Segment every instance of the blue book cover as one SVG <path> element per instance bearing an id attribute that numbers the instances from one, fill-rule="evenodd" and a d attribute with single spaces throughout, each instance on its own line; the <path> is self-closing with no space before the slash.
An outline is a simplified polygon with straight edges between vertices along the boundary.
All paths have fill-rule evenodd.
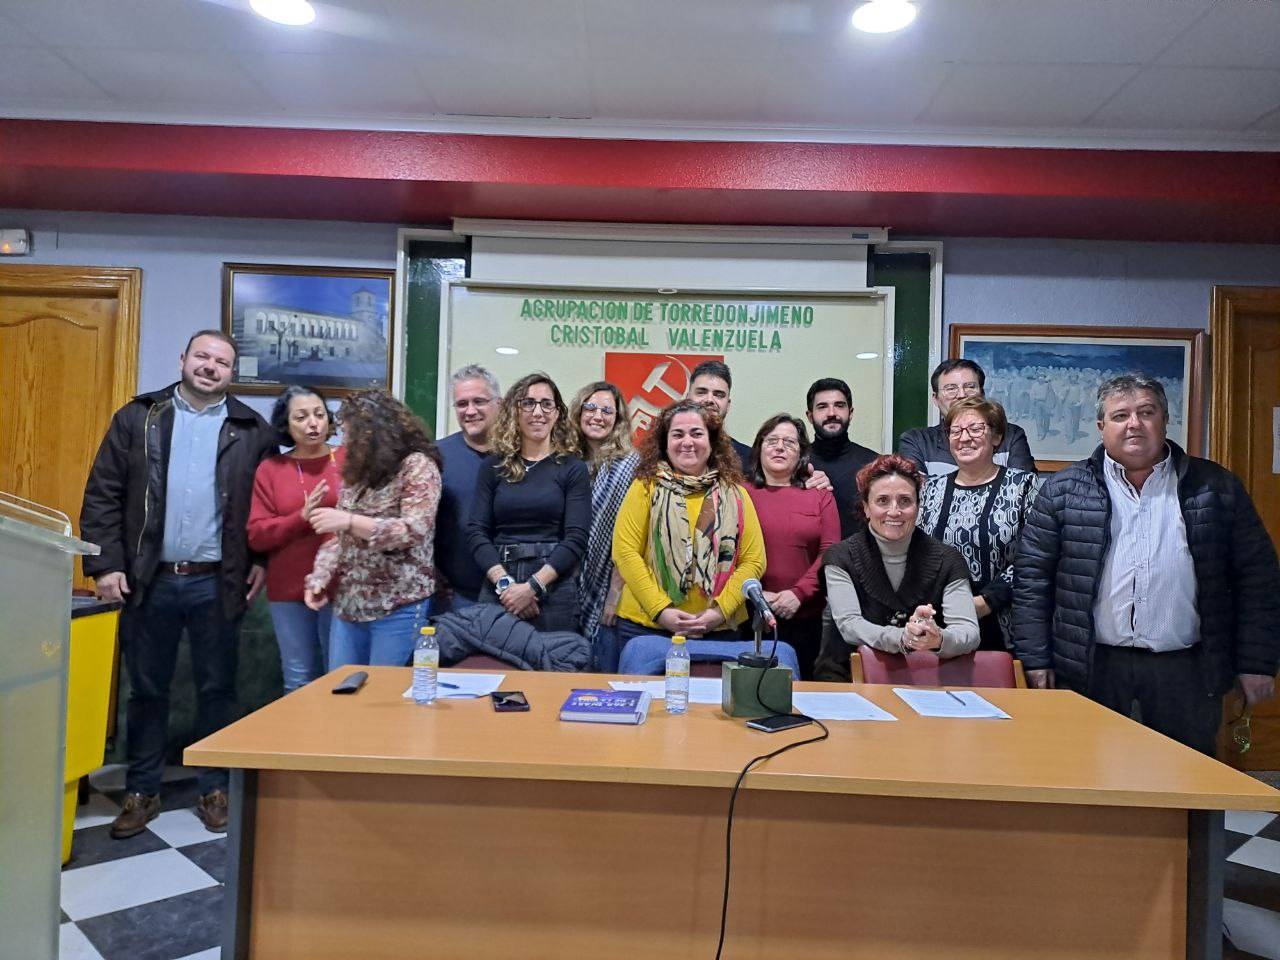
<path id="1" fill-rule="evenodd" d="M 647 691 L 617 691 L 610 689 L 574 689 L 561 707 L 560 716 L 561 721 L 573 721 L 630 724 L 640 724 L 646 720 L 651 696 Z"/>

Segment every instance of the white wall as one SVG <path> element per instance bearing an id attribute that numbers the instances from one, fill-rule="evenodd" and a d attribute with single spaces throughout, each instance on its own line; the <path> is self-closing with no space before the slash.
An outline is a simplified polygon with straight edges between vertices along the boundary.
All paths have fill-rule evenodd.
<path id="1" fill-rule="evenodd" d="M 221 269 L 223 261 L 387 268 L 395 267 L 397 225 L 333 222 L 71 213 L 44 211 L 0 210 L 0 226 L 24 226 L 33 232 L 33 255 L 4 263 L 137 267 L 143 270 L 138 390 L 153 390 L 177 379 L 178 357 L 194 330 L 221 327 Z M 242 397 L 265 415 L 270 412 L 271 397 Z"/>

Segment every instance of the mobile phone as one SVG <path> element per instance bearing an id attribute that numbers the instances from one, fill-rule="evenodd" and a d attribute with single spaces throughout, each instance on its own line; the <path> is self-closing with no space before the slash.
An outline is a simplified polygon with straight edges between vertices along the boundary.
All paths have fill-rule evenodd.
<path id="1" fill-rule="evenodd" d="M 523 691 L 494 691 L 489 694 L 495 712 L 526 712 L 530 710 L 530 706 Z"/>
<path id="2" fill-rule="evenodd" d="M 746 721 L 748 727 L 770 733 L 778 732 L 806 725 L 812 722 L 808 717 L 793 715 L 787 715 L 777 714 Z"/>

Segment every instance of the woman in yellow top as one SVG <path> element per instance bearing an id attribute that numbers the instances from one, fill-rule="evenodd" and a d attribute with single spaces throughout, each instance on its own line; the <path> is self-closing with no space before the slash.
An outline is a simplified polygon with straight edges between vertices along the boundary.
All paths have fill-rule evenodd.
<path id="1" fill-rule="evenodd" d="M 623 647 L 618 670 L 625 674 L 662 674 L 671 634 L 685 634 L 692 660 L 729 661 L 754 646 L 740 639 L 735 629 L 747 616 L 740 588 L 747 579 L 759 579 L 765 571 L 764 541 L 752 501 L 743 488 L 740 463 L 714 413 L 694 401 L 683 400 L 662 411 L 644 445 L 634 479 L 621 506 L 614 529 L 613 559 L 624 583 L 617 611 L 616 632 Z M 781 642 L 776 652 L 780 663 L 799 675 L 795 651 Z"/>

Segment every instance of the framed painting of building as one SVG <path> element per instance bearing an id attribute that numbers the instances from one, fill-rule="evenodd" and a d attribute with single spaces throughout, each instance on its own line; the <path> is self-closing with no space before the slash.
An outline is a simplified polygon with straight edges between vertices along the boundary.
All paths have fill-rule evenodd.
<path id="1" fill-rule="evenodd" d="M 1096 427 L 1097 387 L 1108 378 L 1125 373 L 1142 373 L 1160 380 L 1169 404 L 1168 437 L 1194 455 L 1202 455 L 1202 375 L 1204 367 L 1204 331 L 1191 328 L 1096 327 L 1090 326 L 953 324 L 950 329 L 949 357 L 976 361 L 986 374 L 985 394 L 1004 405 L 1009 421 L 1024 427 L 1033 454 L 1041 470 L 1054 470 L 1091 455 L 1101 438 Z"/>
<path id="2" fill-rule="evenodd" d="M 312 386 L 339 397 L 361 389 L 388 389 L 391 381 L 391 345 L 394 341 L 394 270 L 378 269 L 227 263 L 223 265 L 223 330 L 237 342 L 239 356 L 231 390 L 238 393 L 273 394 L 290 385 Z"/>

